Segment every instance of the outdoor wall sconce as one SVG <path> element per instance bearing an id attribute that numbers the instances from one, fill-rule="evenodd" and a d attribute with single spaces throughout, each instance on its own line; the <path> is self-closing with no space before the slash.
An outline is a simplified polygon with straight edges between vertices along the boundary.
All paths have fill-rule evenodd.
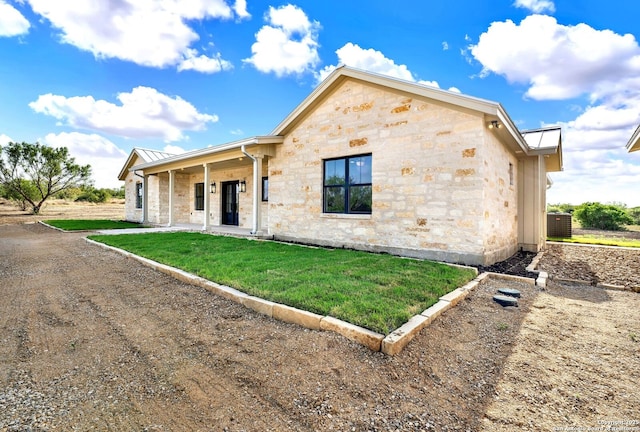
<path id="1" fill-rule="evenodd" d="M 245 182 L 244 180 L 240 182 L 240 192 L 245 193 L 246 191 L 246 180 Z"/>
<path id="2" fill-rule="evenodd" d="M 494 128 L 498 129 L 502 128 L 502 124 L 495 120 L 494 120 L 490 122 L 488 126 L 489 129 L 494 129 Z"/>
<path id="3" fill-rule="evenodd" d="M 215 194 L 216 192 L 216 183 L 214 182 L 210 184 L 210 192 L 211 194 Z"/>

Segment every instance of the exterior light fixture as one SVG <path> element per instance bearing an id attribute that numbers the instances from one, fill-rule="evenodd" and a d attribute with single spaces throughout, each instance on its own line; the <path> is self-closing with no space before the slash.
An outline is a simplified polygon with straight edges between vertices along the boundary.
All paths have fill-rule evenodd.
<path id="1" fill-rule="evenodd" d="M 489 129 L 494 129 L 494 128 L 498 129 L 502 128 L 502 124 L 495 120 L 494 120 L 490 122 L 488 126 Z"/>
<path id="2" fill-rule="evenodd" d="M 210 192 L 211 194 L 215 194 L 216 192 L 217 186 L 216 188 L 216 183 L 214 182 L 210 184 Z"/>
<path id="3" fill-rule="evenodd" d="M 245 193 L 246 191 L 246 180 L 245 182 L 244 180 L 240 182 L 240 192 Z"/>

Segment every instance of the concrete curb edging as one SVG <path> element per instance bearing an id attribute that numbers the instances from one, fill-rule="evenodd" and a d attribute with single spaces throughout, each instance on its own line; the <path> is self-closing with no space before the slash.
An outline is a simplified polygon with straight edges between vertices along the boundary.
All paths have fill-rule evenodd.
<path id="1" fill-rule="evenodd" d="M 249 295 L 233 288 L 215 283 L 189 273 L 131 253 L 127 251 L 85 238 L 86 241 L 94 245 L 119 253 L 125 257 L 135 259 L 144 265 L 173 277 L 183 282 L 198 286 L 244 306 L 266 316 L 286 322 L 317 330 L 332 331 L 361 344 L 374 351 L 379 351 L 384 335 L 372 331 L 335 318 L 330 316 L 323 316 Z"/>
<path id="2" fill-rule="evenodd" d="M 535 280 L 535 285 L 543 289 L 546 288 L 547 280 L 549 277 L 548 273 L 543 271 L 535 270 L 544 254 L 544 251 L 540 251 L 532 260 L 530 264 L 526 267 L 526 271 L 537 274 L 537 278 Z"/>
<path id="3" fill-rule="evenodd" d="M 60 232 L 66 233 L 70 231 L 67 231 L 62 229 L 51 225 L 46 223 L 43 221 L 36 222 L 48 228 L 59 231 Z M 82 230 L 84 231 L 76 231 L 79 232 L 86 232 L 86 230 Z"/>
<path id="4" fill-rule="evenodd" d="M 418 315 L 414 316 L 406 323 L 391 333 L 383 339 L 382 344 L 381 351 L 388 355 L 394 355 L 399 353 L 422 329 L 430 324 L 439 316 L 447 310 L 453 307 L 469 295 L 472 290 L 476 288 L 479 284 L 489 276 L 487 272 L 477 276 L 475 279 L 445 295 L 440 297 L 439 301 Z"/>
<path id="5" fill-rule="evenodd" d="M 330 316 L 324 316 L 252 296 L 230 287 L 218 284 L 176 268 L 139 256 L 118 248 L 94 241 L 85 237 L 87 242 L 136 260 L 148 267 L 166 274 L 186 283 L 200 287 L 269 317 L 315 330 L 330 331 L 337 333 L 374 351 L 381 351 L 388 355 L 396 355 L 425 327 L 446 311 L 456 305 L 470 294 L 472 290 L 489 277 L 501 277 L 521 280 L 531 284 L 535 283 L 533 279 L 494 273 L 483 273 L 463 286 L 441 297 L 439 301 L 421 313 L 410 318 L 408 322 L 386 336 Z"/>

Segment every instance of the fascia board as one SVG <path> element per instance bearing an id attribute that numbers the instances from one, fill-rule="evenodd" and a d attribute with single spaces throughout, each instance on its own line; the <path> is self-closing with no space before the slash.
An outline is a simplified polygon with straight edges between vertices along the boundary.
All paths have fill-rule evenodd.
<path id="1" fill-rule="evenodd" d="M 429 86 L 357 69 L 345 66 L 341 66 L 335 70 L 321 83 L 272 131 L 270 135 L 283 135 L 294 122 L 317 104 L 323 95 L 345 79 L 350 78 L 411 94 L 417 95 L 444 103 L 495 116 L 500 108 L 498 103 Z"/>
<path id="2" fill-rule="evenodd" d="M 635 130 L 631 137 L 626 146 L 628 152 L 640 151 L 640 124 Z"/>
<path id="3" fill-rule="evenodd" d="M 184 162 L 190 159 L 196 159 L 205 156 L 241 148 L 243 145 L 248 146 L 246 145 L 278 144 L 283 142 L 283 136 L 257 136 L 254 137 L 221 145 L 209 147 L 193 151 L 170 157 L 157 161 L 140 164 L 130 169 L 130 170 L 143 170 L 169 164 L 173 164 L 177 162 Z"/>

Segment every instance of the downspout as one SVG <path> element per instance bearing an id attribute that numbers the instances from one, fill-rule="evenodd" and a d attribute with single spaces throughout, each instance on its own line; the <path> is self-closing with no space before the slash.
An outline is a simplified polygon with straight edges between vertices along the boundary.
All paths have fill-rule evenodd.
<path id="1" fill-rule="evenodd" d="M 241 152 L 253 161 L 253 214 L 252 229 L 251 234 L 256 234 L 259 228 L 258 226 L 258 204 L 259 206 L 258 197 L 258 178 L 257 180 L 258 172 L 258 159 L 254 157 L 246 151 L 244 143 L 241 147 Z"/>

